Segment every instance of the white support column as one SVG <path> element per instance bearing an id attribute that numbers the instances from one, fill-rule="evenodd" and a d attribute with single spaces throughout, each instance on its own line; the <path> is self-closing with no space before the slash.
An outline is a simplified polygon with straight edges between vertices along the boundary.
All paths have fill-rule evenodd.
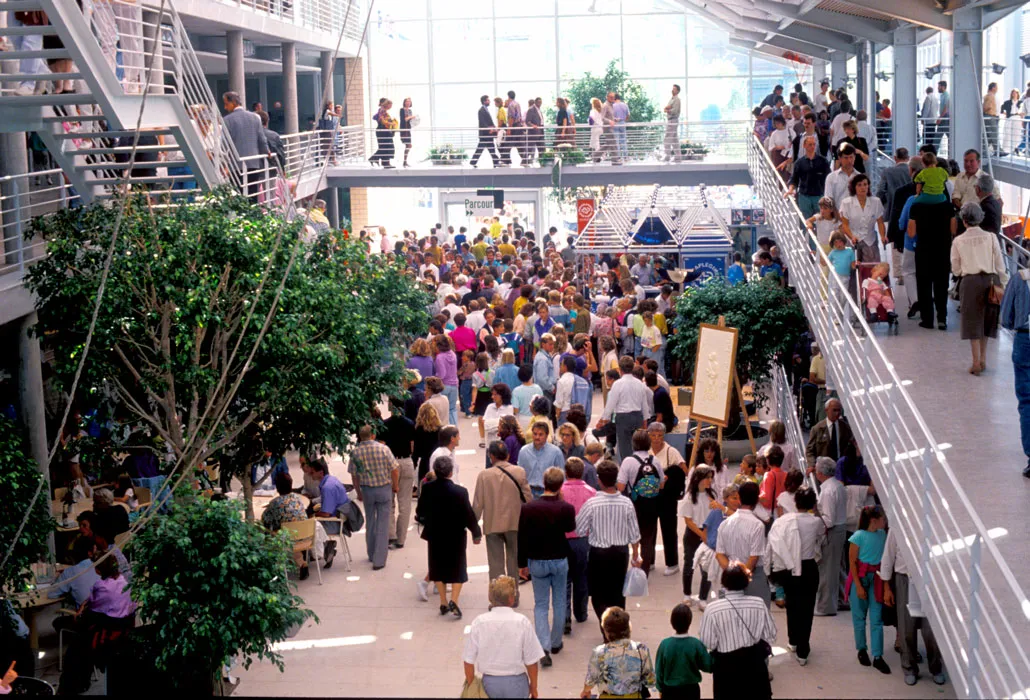
<path id="1" fill-rule="evenodd" d="M 865 66 L 865 81 L 862 86 L 864 107 L 868 114 L 869 122 L 875 126 L 876 114 L 876 81 L 875 77 L 876 69 L 876 59 L 877 45 L 867 40 L 864 44 L 864 53 L 863 57 Z"/>
<path id="2" fill-rule="evenodd" d="M 827 76 L 827 69 L 829 64 L 827 62 L 816 59 L 813 60 L 812 83 L 811 92 L 809 93 L 810 97 L 814 97 L 815 95 L 819 94 L 821 81 Z"/>
<path id="3" fill-rule="evenodd" d="M 981 8 L 959 9 L 953 14 L 954 28 L 952 47 L 952 84 L 947 87 L 950 97 L 950 109 L 949 152 L 951 157 L 960 162 L 963 152 L 972 148 L 982 151 L 982 90 L 981 86 L 983 46 L 983 12 Z"/>
<path id="4" fill-rule="evenodd" d="M 245 83 L 244 49 L 243 34 L 241 30 L 233 30 L 226 33 L 227 66 L 229 90 L 239 94 L 243 105 L 247 105 Z"/>
<path id="5" fill-rule="evenodd" d="M 288 134 L 299 133 L 299 112 L 296 65 L 296 45 L 292 42 L 282 42 L 282 74 L 283 80 L 282 91 L 284 111 L 284 132 Z M 321 116 L 321 104 L 316 112 L 316 119 Z"/>
<path id="6" fill-rule="evenodd" d="M 918 142 L 917 117 L 916 113 L 918 102 L 916 71 L 918 46 L 915 26 L 893 30 L 893 77 L 895 98 L 892 103 L 892 123 L 895 147 L 906 147 L 911 154 L 915 154 Z"/>
<path id="7" fill-rule="evenodd" d="M 831 67 L 831 90 L 835 90 L 842 87 L 845 87 L 847 70 L 847 53 L 840 51 L 834 53 L 830 63 Z"/>
<path id="8" fill-rule="evenodd" d="M 326 100 L 335 104 L 334 93 L 334 88 L 332 71 L 333 61 L 333 52 L 329 51 L 324 51 L 320 53 L 320 76 L 319 95 L 321 95 L 321 91 L 327 80 L 329 84 Z"/>
<path id="9" fill-rule="evenodd" d="M 31 454 L 41 472 L 49 478 L 49 471 L 47 459 L 47 437 L 45 408 L 43 398 L 43 389 L 41 356 L 38 338 L 32 333 L 31 328 L 38 320 L 34 312 L 20 319 L 19 338 L 19 354 L 18 383 L 20 411 L 29 440 Z"/>

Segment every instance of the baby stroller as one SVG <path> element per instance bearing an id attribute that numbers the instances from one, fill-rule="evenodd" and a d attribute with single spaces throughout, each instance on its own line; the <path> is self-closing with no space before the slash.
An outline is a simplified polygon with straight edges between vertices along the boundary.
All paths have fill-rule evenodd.
<path id="1" fill-rule="evenodd" d="M 889 271 L 880 281 L 880 285 L 875 284 L 873 277 L 873 271 L 878 267 L 888 263 L 859 263 L 856 272 L 860 303 L 868 324 L 886 323 L 888 327 L 888 334 L 898 335 L 899 331 L 898 315 L 895 311 L 893 292 L 891 288 Z M 875 310 L 870 310 L 870 297 L 876 303 Z M 872 280 L 871 284 L 867 284 L 868 280 Z"/>

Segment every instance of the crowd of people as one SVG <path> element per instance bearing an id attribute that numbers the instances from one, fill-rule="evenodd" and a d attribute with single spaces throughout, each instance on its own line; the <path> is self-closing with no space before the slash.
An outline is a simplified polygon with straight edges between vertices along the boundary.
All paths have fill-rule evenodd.
<path id="1" fill-rule="evenodd" d="M 466 681 L 493 697 L 536 697 L 542 670 L 557 664 L 566 637 L 593 612 L 602 642 L 587 660 L 582 695 L 637 696 L 650 686 L 671 697 L 698 697 L 702 673 L 712 673 L 716 697 L 736 696 L 743 686 L 756 697 L 771 697 L 773 676 L 765 668 L 778 631 L 769 606 L 785 608 L 790 649 L 801 667 L 809 662 L 814 617 L 851 610 L 858 663 L 891 673 L 883 654 L 883 609 L 909 593 L 904 577 L 878 573 L 889 564 L 906 573 L 839 402 L 829 394 L 803 455 L 796 453 L 781 422 L 770 425 L 770 442 L 738 465 L 728 464 L 714 438 L 699 443 L 695 467 L 665 438 L 678 424 L 668 378 L 672 364 L 663 352 L 678 295 L 661 260 L 646 255 L 586 256 L 577 254 L 571 236 L 559 251 L 556 228 L 539 237 L 515 221 L 503 228 L 498 220 L 471 238 L 467 230 L 438 226 L 422 238 L 405 231 L 386 255 L 405 262 L 411 274 L 433 293 L 428 333 L 412 342 L 406 364 L 406 394 L 380 415 L 383 428 L 363 427 L 348 468 L 366 511 L 368 555 L 374 570 L 388 565 L 389 551 L 403 547 L 411 509 L 400 501 L 415 499 L 414 519 L 426 544 L 426 569 L 415 581 L 418 598 L 428 602 L 435 591 L 440 616 L 461 619 L 461 590 L 469 581 L 468 548 L 485 544 L 491 609 L 472 620 L 463 656 Z M 653 576 L 654 570 L 678 578 L 684 599 L 670 615 L 671 634 L 655 651 L 632 637 L 628 579 Z M 898 638 L 906 683 L 918 682 L 915 630 L 921 622 L 898 609 Z M 930 630 L 924 627 L 931 674 L 937 684 L 946 681 Z M 485 465 L 473 478 L 459 473 L 459 445 Z M 521 582 L 534 592 L 531 615 L 518 614 Z M 818 349 L 806 364 L 818 376 Z M 694 614 L 702 616 L 695 636 L 689 636 Z M 664 568 L 657 558 L 660 533 Z"/>

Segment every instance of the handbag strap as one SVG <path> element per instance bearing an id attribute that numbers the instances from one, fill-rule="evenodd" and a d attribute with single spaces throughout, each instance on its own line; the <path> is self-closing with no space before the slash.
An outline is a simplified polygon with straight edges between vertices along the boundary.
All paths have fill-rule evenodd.
<path id="1" fill-rule="evenodd" d="M 512 474 L 502 467 L 498 465 L 494 465 L 504 474 L 509 478 L 516 487 L 521 503 L 526 504 L 526 499 L 521 487 L 521 486 Z"/>
<path id="2" fill-rule="evenodd" d="M 751 636 L 754 638 L 753 644 L 757 644 L 761 641 L 759 637 L 753 633 L 742 616 L 737 609 L 728 598 L 724 598 L 733 610 L 742 623 L 749 634 Z"/>

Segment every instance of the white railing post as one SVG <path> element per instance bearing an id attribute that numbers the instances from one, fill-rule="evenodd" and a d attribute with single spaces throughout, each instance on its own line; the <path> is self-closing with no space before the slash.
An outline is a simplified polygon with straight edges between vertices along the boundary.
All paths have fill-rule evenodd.
<path id="1" fill-rule="evenodd" d="M 970 624 L 968 656 L 968 679 L 971 696 L 979 696 L 977 688 L 981 666 L 980 659 L 980 628 L 982 612 L 981 607 L 981 594 L 982 576 L 981 571 L 982 539 L 979 533 L 975 533 L 970 552 Z"/>
<path id="2" fill-rule="evenodd" d="M 931 500 L 930 495 L 933 487 L 932 480 L 932 464 L 935 447 L 932 443 L 927 445 L 923 460 L 923 477 L 921 531 L 919 540 L 920 546 L 920 576 L 924 583 L 929 580 L 930 534 Z"/>

